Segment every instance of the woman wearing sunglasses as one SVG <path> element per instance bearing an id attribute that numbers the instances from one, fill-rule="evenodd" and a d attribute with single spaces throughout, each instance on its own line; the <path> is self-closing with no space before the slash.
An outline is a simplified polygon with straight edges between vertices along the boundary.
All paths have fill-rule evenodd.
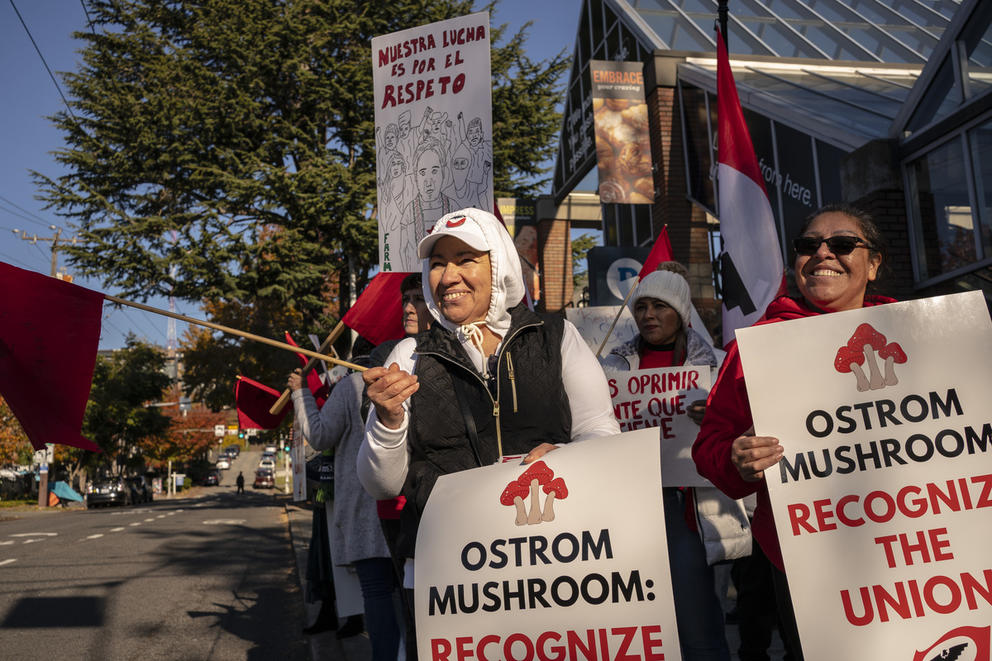
<path id="1" fill-rule="evenodd" d="M 742 368 L 736 342 L 732 342 L 719 376 L 711 392 L 702 426 L 693 448 L 693 457 L 699 472 L 730 497 L 736 499 L 757 493 L 757 503 L 752 522 L 752 536 L 775 568 L 773 575 L 783 638 L 797 659 L 802 659 L 799 641 L 763 473 L 781 460 L 782 448 L 777 438 L 755 436 Z M 795 242 L 795 279 L 801 298 L 781 297 L 770 303 L 759 325 L 892 302 L 891 298 L 866 294 L 869 283 L 875 281 L 883 260 L 883 239 L 871 217 L 865 212 L 845 204 L 833 204 L 821 208 L 809 217 Z"/>

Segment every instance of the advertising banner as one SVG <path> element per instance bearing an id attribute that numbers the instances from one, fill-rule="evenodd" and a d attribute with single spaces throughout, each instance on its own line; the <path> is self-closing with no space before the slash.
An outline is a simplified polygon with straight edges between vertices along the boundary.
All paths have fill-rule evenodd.
<path id="1" fill-rule="evenodd" d="M 616 417 L 622 432 L 647 428 L 657 428 L 656 440 L 660 439 L 662 484 L 667 487 L 712 486 L 710 482 L 698 474 L 691 456 L 691 449 L 699 430 L 699 425 L 688 416 L 687 409 L 696 400 L 706 400 L 711 384 L 710 366 L 682 366 L 677 367 L 624 371 L 607 371 L 607 377 Z"/>
<path id="2" fill-rule="evenodd" d="M 623 62 L 590 60 L 590 70 L 594 117 L 596 154 L 599 177 L 599 197 L 603 204 L 653 204 L 654 195 L 651 149 L 647 107 L 644 93 L 643 64 L 639 62 Z"/>
<path id="3" fill-rule="evenodd" d="M 638 274 L 650 254 L 650 247 L 616 246 L 598 246 L 590 249 L 587 254 L 589 281 L 590 304 L 594 306 L 620 305 L 636 283 Z"/>
<path id="4" fill-rule="evenodd" d="M 481 12 L 373 38 L 372 47 L 375 117 L 380 266 L 383 271 L 418 272 L 421 264 L 416 256 L 416 244 L 442 215 L 469 206 L 493 212 L 490 41 L 488 12 Z"/>
<path id="5" fill-rule="evenodd" d="M 563 446 L 531 464 L 504 463 L 442 476 L 437 482 L 423 514 L 418 535 L 415 568 L 415 600 L 419 659 L 631 659 L 659 661 L 680 658 L 664 524 L 656 430 L 642 430 Z"/>
<path id="6" fill-rule="evenodd" d="M 785 452 L 781 461 L 765 473 L 804 652 L 808 661 L 843 659 L 903 659 L 910 661 L 989 659 L 992 616 L 992 558 L 987 545 L 992 522 L 992 325 L 982 293 L 977 291 L 835 313 L 738 330 L 737 334 L 756 434 L 778 438 Z"/>
<path id="7" fill-rule="evenodd" d="M 539 240 L 537 228 L 536 203 L 535 199 L 519 198 L 497 198 L 498 209 L 506 227 L 513 237 L 521 265 L 523 278 L 532 302 L 540 301 L 540 267 Z"/>

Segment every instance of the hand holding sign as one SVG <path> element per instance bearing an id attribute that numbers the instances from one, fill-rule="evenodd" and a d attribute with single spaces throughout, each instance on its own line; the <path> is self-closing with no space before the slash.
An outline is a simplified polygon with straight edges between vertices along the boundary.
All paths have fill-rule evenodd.
<path id="1" fill-rule="evenodd" d="M 757 482 L 764 479 L 764 470 L 774 465 L 780 461 L 784 450 L 775 437 L 755 436 L 753 426 L 733 441 L 731 452 L 731 460 L 743 479 L 749 482 Z"/>

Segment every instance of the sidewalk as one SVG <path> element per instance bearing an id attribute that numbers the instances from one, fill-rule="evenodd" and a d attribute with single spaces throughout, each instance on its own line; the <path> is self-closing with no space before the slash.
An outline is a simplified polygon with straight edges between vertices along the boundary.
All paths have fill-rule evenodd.
<path id="1" fill-rule="evenodd" d="M 371 661 L 371 648 L 367 635 L 363 634 L 339 640 L 334 630 L 306 636 L 309 646 L 312 661 Z M 305 595 L 306 570 L 312 524 L 312 510 L 308 503 L 296 503 L 286 499 L 285 506 L 289 528 L 301 584 L 301 594 Z M 307 621 L 299 624 L 301 628 L 312 623 L 320 609 L 320 604 L 309 604 L 305 602 L 304 605 Z"/>
<path id="2" fill-rule="evenodd" d="M 371 648 L 366 634 L 338 640 L 334 631 L 307 636 L 312 661 L 371 661 Z M 308 503 L 297 503 L 287 500 L 285 506 L 302 589 L 300 594 L 305 594 L 305 578 L 312 519 L 312 512 Z M 731 624 L 726 627 L 726 636 L 731 652 L 731 661 L 738 661 L 737 651 L 739 640 L 737 625 Z M 782 659 L 783 647 L 776 631 L 768 652 L 771 659 Z M 301 627 L 309 625 L 319 610 L 319 605 L 304 604 L 308 619 L 307 623 L 301 623 Z M 729 579 L 729 565 L 718 568 L 717 581 L 726 583 Z M 725 612 L 733 606 L 733 601 L 730 597 L 723 599 Z"/>

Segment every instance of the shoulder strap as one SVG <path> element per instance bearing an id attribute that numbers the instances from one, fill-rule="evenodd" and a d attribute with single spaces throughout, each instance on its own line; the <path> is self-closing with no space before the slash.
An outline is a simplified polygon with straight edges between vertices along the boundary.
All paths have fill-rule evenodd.
<path id="1" fill-rule="evenodd" d="M 474 456 L 477 463 L 480 467 L 484 465 L 479 452 L 479 441 L 475 421 L 467 402 L 462 388 L 455 384 L 454 391 L 460 408 L 462 413 L 468 435 L 468 439 Z"/>

